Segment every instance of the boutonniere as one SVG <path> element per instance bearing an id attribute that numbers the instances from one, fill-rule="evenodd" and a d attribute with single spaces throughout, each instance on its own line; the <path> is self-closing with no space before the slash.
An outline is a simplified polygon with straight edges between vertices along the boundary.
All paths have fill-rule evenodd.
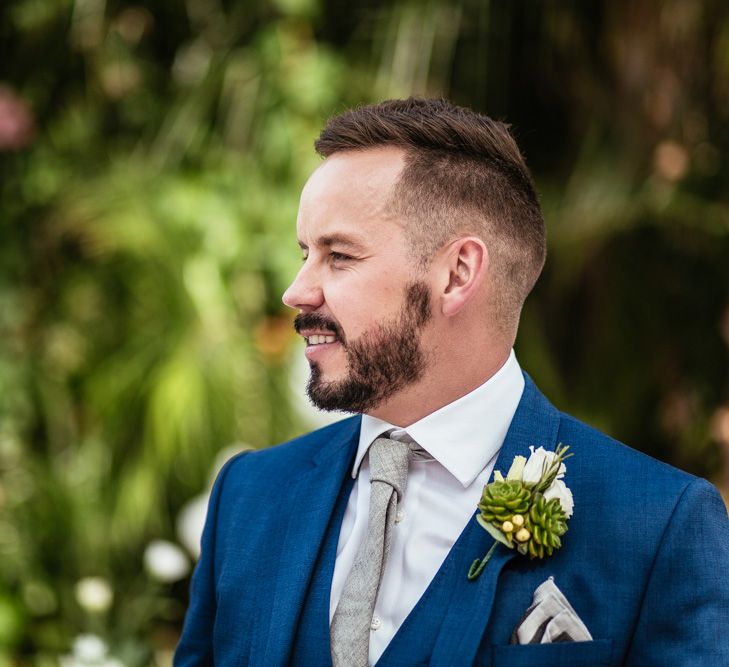
<path id="1" fill-rule="evenodd" d="M 481 573 L 499 543 L 534 559 L 549 556 L 561 546 L 561 537 L 567 530 L 567 521 L 572 516 L 574 504 L 571 491 L 562 480 L 566 472 L 564 461 L 573 454 L 567 454 L 569 447 L 559 444 L 554 452 L 530 446 L 531 456 L 516 456 L 505 478 L 499 471 L 494 471 L 494 481 L 484 486 L 476 520 L 496 541 L 483 559 L 475 559 L 468 573 L 468 580 L 475 580 Z"/>

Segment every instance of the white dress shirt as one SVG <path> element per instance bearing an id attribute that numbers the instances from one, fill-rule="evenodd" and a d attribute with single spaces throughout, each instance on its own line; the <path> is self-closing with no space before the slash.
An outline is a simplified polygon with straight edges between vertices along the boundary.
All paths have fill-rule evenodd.
<path id="1" fill-rule="evenodd" d="M 484 486 L 487 482 L 523 392 L 524 379 L 513 351 L 502 368 L 486 382 L 468 394 L 430 414 L 405 429 L 363 414 L 358 450 L 352 473 L 356 480 L 348 501 L 340 531 L 330 597 L 330 623 L 339 601 L 346 578 L 354 562 L 357 551 L 367 532 L 370 492 L 368 447 L 380 434 L 395 429 L 389 437 L 397 439 L 407 434 L 432 456 L 434 460 L 411 462 L 405 494 L 399 508 L 389 556 L 383 574 L 371 626 L 369 656 L 370 666 L 376 662 L 428 586 L 476 509 Z"/>

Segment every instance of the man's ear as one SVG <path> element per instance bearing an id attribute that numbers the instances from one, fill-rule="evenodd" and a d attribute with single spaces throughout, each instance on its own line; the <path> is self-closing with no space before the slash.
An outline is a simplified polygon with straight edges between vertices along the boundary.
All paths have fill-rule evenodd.
<path id="1" fill-rule="evenodd" d="M 476 296 L 489 268 L 489 259 L 487 247 L 483 241 L 477 237 L 470 236 L 454 240 L 445 250 L 443 270 L 443 282 L 445 286 L 441 294 L 442 311 L 444 315 L 451 316 L 456 314 L 472 299 Z"/>

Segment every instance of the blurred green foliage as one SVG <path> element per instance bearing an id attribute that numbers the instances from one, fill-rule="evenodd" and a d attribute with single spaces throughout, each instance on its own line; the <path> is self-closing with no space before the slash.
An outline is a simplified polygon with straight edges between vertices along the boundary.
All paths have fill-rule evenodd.
<path id="1" fill-rule="evenodd" d="M 350 105 L 409 94 L 442 95 L 510 121 L 535 173 L 550 229 L 548 266 L 525 310 L 517 350 L 521 362 L 559 406 L 658 457 L 721 482 L 723 450 L 729 448 L 729 6 L 722 0 L 556 2 L 267 0 L 248 1 L 5 0 L 0 9 L 0 638 L 0 665 L 17 663 L 118 664 L 168 663 L 184 613 L 187 579 L 171 580 L 150 565 L 148 543 L 158 538 L 176 541 L 177 516 L 190 498 L 204 491 L 220 449 L 267 446 L 306 429 L 293 404 L 289 386 L 291 316 L 281 306 L 280 295 L 299 265 L 293 229 L 300 188 L 317 161 L 311 146 L 326 116 Z"/>

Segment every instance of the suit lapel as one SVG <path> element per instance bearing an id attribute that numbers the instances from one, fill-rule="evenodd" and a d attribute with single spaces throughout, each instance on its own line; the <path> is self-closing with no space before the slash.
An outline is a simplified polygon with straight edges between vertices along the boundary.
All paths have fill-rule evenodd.
<path id="1" fill-rule="evenodd" d="M 301 471 L 296 487 L 287 498 L 286 506 L 292 510 L 287 512 L 288 522 L 281 532 L 284 536 L 277 554 L 273 550 L 269 557 L 277 561 L 274 592 L 269 622 L 257 624 L 261 634 L 253 644 L 251 652 L 251 664 L 272 665 L 287 663 L 298 621 L 322 542 L 344 480 L 349 473 L 356 449 L 361 419 L 355 418 L 345 423 L 343 431 L 334 440 L 323 443 L 310 462 L 310 469 Z M 270 596 L 270 583 L 261 580 L 259 584 L 260 600 Z"/>
<path id="2" fill-rule="evenodd" d="M 432 665 L 469 665 L 473 663 L 485 629 L 490 617 L 499 576 L 502 569 L 518 552 L 499 545 L 479 578 L 474 582 L 468 581 L 465 568 L 458 582 L 436 642 L 431 661 Z M 494 468 L 506 474 L 515 456 L 519 454 L 529 456 L 529 445 L 542 446 L 552 451 L 555 447 L 559 424 L 559 413 L 539 391 L 525 372 L 525 388 Z M 494 541 L 483 531 L 483 535 L 473 543 L 488 548 Z M 470 560 L 483 557 L 485 552 L 478 551 L 469 556 Z"/>

